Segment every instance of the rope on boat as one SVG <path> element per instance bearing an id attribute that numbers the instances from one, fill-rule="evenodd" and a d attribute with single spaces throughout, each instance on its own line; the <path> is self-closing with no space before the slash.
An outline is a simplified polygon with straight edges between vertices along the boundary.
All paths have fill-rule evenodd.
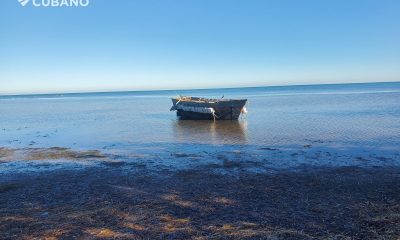
<path id="1" fill-rule="evenodd" d="M 173 105 L 170 109 L 170 111 L 173 111 L 178 110 L 176 107 L 180 102 L 182 99 L 181 95 L 179 98 L 179 100 L 174 104 L 176 105 Z"/>
<path id="2" fill-rule="evenodd" d="M 248 111 L 246 107 L 243 107 L 241 110 L 241 119 L 244 119 L 247 115 Z"/>
<path id="3" fill-rule="evenodd" d="M 215 111 L 212 107 L 211 109 L 212 109 L 213 120 L 216 121 L 216 120 L 217 114 L 216 116 Z"/>

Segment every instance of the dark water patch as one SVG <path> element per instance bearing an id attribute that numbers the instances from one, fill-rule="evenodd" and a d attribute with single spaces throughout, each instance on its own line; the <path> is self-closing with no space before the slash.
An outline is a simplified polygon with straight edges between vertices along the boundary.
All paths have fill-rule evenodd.
<path id="1" fill-rule="evenodd" d="M 21 187 L 21 185 L 17 183 L 0 183 L 0 194 L 9 191 L 15 190 Z"/>
<path id="2" fill-rule="evenodd" d="M 195 158 L 200 156 L 196 154 L 184 153 L 172 153 L 171 155 L 178 158 L 192 158 L 194 157 Z"/>
<path id="3" fill-rule="evenodd" d="M 275 148 L 265 147 L 263 147 L 258 150 L 261 150 L 274 151 L 279 151 L 279 149 Z"/>
<path id="4" fill-rule="evenodd" d="M 121 161 L 106 161 L 101 163 L 104 165 L 110 167 L 120 167 L 125 165 L 128 163 Z"/>

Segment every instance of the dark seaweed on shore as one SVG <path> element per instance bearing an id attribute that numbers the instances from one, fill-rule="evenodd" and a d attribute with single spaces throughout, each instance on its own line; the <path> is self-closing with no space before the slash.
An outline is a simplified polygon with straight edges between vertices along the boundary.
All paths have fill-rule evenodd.
<path id="1" fill-rule="evenodd" d="M 305 168 L 301 171 L 293 172 L 282 171 L 275 174 L 241 174 L 233 176 L 214 173 L 212 166 L 180 171 L 155 171 L 133 165 L 130 170 L 126 170 L 126 164 L 113 166 L 88 168 L 84 170 L 59 170 L 37 175 L 17 174 L 0 184 L 0 239 L 211 239 L 398 239 L 400 235 L 400 168 L 364 168 L 350 167 L 328 168 Z"/>

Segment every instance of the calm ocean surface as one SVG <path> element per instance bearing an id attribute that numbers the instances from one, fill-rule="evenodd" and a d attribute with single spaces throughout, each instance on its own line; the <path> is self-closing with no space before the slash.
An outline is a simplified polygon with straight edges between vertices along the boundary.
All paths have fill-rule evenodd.
<path id="1" fill-rule="evenodd" d="M 400 148 L 400 82 L 392 83 L 297 86 L 202 90 L 105 93 L 16 96 L 0 96 L 0 147 L 47 147 L 51 146 L 104 149 L 108 147 L 128 148 L 133 146 L 167 144 L 187 144 L 197 147 L 203 145 L 277 146 L 295 144 L 303 145 L 309 142 L 316 142 L 340 148 L 351 146 L 365 147 L 395 151 Z M 174 112 L 170 112 L 171 102 L 170 98 L 180 94 L 194 96 L 237 98 L 245 98 L 249 100 L 247 107 L 249 114 L 237 122 L 179 121 Z"/>

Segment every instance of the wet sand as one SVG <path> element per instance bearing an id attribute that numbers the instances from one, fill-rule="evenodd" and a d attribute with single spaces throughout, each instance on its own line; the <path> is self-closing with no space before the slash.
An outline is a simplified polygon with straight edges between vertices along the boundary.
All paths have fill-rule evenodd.
<path id="1" fill-rule="evenodd" d="M 127 161 L 127 156 L 113 155 L 96 150 L 77 150 L 53 147 L 49 148 L 26 148 L 22 149 L 0 148 L 0 168 L 15 161 L 40 163 L 30 166 L 30 171 L 3 171 L 0 177 L 0 239 L 70 239 L 74 238 L 95 239 L 285 239 L 398 239 L 400 235 L 400 169 L 399 165 L 387 166 L 320 166 L 303 164 L 293 168 L 276 168 L 272 171 L 255 171 L 264 168 L 271 162 L 250 160 L 253 155 L 238 151 L 229 153 L 222 151 L 209 155 L 180 152 L 168 153 L 170 160 L 192 162 L 200 158 L 215 158 L 212 162 L 199 161 L 203 164 L 188 165 L 183 168 L 174 168 L 167 165 L 147 165 L 148 159 L 140 155 L 134 156 L 135 161 Z M 260 159 L 266 156 L 282 150 L 265 147 L 257 152 Z M 66 162 L 80 163 L 79 167 L 70 167 Z M 354 161 L 368 161 L 355 157 Z M 305 154 L 311 146 L 304 147 Z M 61 167 L 51 168 L 58 163 Z M 389 161 L 382 157 L 381 162 Z M 301 158 L 311 156 L 304 154 Z"/>

